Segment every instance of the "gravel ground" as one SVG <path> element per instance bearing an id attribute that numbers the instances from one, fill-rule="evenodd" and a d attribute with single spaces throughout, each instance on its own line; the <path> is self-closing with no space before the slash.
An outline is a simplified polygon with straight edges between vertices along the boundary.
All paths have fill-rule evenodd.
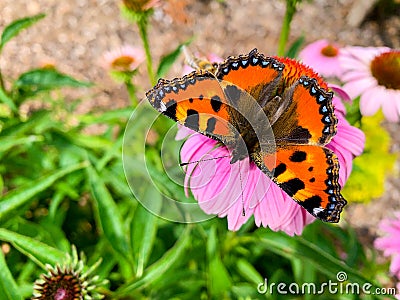
<path id="1" fill-rule="evenodd" d="M 103 0 L 73 0 L 69 1 L 39 0 L 24 1 L 18 0 L 0 0 L 0 29 L 17 18 L 43 12 L 47 14 L 46 18 L 24 32 L 7 44 L 0 59 L 0 66 L 6 79 L 15 78 L 20 72 L 49 63 L 55 64 L 60 70 L 82 80 L 89 80 L 97 83 L 96 87 L 89 95 L 87 90 L 69 92 L 69 97 L 81 97 L 83 101 L 78 111 L 82 113 L 90 110 L 121 107 L 128 104 L 127 95 L 124 88 L 115 84 L 100 66 L 101 57 L 104 52 L 125 44 L 140 45 L 137 29 L 121 17 L 119 11 L 119 1 Z M 212 52 L 222 57 L 246 53 L 256 46 L 264 54 L 274 54 L 277 47 L 281 23 L 284 13 L 284 1 L 248 0 L 207 1 L 193 0 L 168 0 L 162 7 L 157 9 L 151 23 L 150 39 L 155 62 L 162 55 L 174 49 L 179 43 L 195 37 L 190 49 L 204 54 Z M 300 6 L 292 24 L 291 42 L 303 34 L 307 43 L 318 39 L 325 38 L 346 45 L 380 46 L 385 45 L 400 49 L 400 10 L 394 11 L 389 16 L 381 9 L 374 9 L 360 26 L 350 26 L 356 19 L 352 12 L 354 0 L 339 0 L 335 1 L 315 0 L 303 2 Z M 350 215 L 349 222 L 370 234 L 374 234 L 378 221 L 392 212 L 394 207 L 400 210 L 399 179 L 391 178 L 387 183 L 387 192 L 381 199 L 373 201 L 368 205 L 353 205 L 345 210 Z M 141 88 L 141 96 L 150 87 L 145 77 L 146 67 L 142 64 L 137 82 Z M 393 149 L 398 152 L 400 141 L 399 124 L 390 124 L 390 130 L 394 139 Z M 178 62 L 167 77 L 179 76 L 181 72 L 182 62 Z M 362 9 L 357 11 L 362 14 Z"/>

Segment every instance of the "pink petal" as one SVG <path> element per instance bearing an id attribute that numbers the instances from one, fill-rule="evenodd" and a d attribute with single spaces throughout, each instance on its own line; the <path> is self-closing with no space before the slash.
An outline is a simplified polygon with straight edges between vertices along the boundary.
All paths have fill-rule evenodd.
<path id="1" fill-rule="evenodd" d="M 342 87 L 332 84 L 328 84 L 329 88 L 333 90 L 336 95 L 341 99 L 338 100 L 342 100 L 346 102 L 350 102 L 351 100 L 351 99 L 347 93 L 342 88 Z"/>
<path id="2" fill-rule="evenodd" d="M 181 140 L 185 138 L 190 135 L 195 133 L 196 132 L 192 130 L 187 127 L 184 126 L 180 124 L 177 125 L 178 129 L 177 133 L 175 137 L 175 140 Z"/>
<path id="3" fill-rule="evenodd" d="M 369 69 L 366 68 L 365 70 L 358 69 L 349 71 L 345 71 L 341 77 L 341 79 L 343 82 L 347 82 L 362 79 L 367 77 L 371 77 L 372 75 Z"/>
<path id="4" fill-rule="evenodd" d="M 381 106 L 382 104 L 382 98 L 380 95 L 380 91 L 379 87 L 376 87 L 371 89 L 367 92 L 363 94 L 362 95 L 360 99 L 360 111 L 362 115 L 366 116 L 370 116 L 375 114 Z"/>
<path id="5" fill-rule="evenodd" d="M 367 90 L 376 86 L 376 81 L 374 78 L 366 77 L 368 78 L 364 78 L 352 81 L 347 83 L 343 86 L 343 90 L 345 90 L 351 98 L 355 98 L 363 93 Z"/>
<path id="6" fill-rule="evenodd" d="M 399 111 L 397 105 L 397 103 L 393 101 L 390 101 L 390 99 L 382 99 L 383 103 L 382 104 L 382 110 L 384 115 L 388 121 L 394 122 L 398 122 L 399 120 Z"/>
<path id="7" fill-rule="evenodd" d="M 390 271 L 391 273 L 399 278 L 400 278 L 400 254 L 396 254 L 392 259 L 390 266 Z"/>

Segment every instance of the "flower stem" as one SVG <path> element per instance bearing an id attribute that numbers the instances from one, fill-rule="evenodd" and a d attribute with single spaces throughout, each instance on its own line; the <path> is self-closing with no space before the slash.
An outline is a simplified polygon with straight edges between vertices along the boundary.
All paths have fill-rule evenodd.
<path id="1" fill-rule="evenodd" d="M 133 107 L 136 107 L 138 103 L 138 99 L 136 95 L 136 89 L 135 85 L 130 81 L 132 80 L 126 80 L 125 83 L 125 85 L 127 89 L 131 103 Z"/>
<path id="2" fill-rule="evenodd" d="M 5 84 L 4 83 L 2 73 L 0 68 L 0 88 L 5 92 L 6 92 L 5 88 Z"/>
<path id="3" fill-rule="evenodd" d="M 153 69 L 152 60 L 149 43 L 147 32 L 147 19 L 148 18 L 144 17 L 139 19 L 137 23 L 138 25 L 140 36 L 142 40 L 146 56 L 147 67 L 149 79 L 152 85 L 156 85 L 156 80 Z"/>
<path id="4" fill-rule="evenodd" d="M 285 54 L 285 50 L 289 35 L 290 31 L 290 26 L 294 15 L 296 11 L 296 5 L 298 1 L 299 0 L 286 0 L 286 10 L 283 22 L 280 36 L 278 49 L 277 54 L 279 56 L 284 56 Z"/>

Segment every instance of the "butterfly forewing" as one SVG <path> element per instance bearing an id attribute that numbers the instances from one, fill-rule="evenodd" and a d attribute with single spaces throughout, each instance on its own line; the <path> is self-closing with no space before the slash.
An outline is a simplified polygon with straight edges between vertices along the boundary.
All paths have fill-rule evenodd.
<path id="1" fill-rule="evenodd" d="M 222 63 L 219 66 L 216 73 L 217 78 L 231 83 L 244 90 L 257 100 L 262 107 L 267 103 L 267 101 L 273 98 L 281 81 L 282 73 L 284 66 L 282 63 L 271 57 L 265 57 L 255 49 L 247 55 L 241 55 L 237 57 L 229 57 Z"/>
<path id="2" fill-rule="evenodd" d="M 209 73 L 203 72 L 192 72 L 189 75 L 169 81 L 162 80 L 151 90 L 146 94 L 150 103 L 160 112 L 181 124 L 189 128 L 221 141 L 226 141 L 235 137 L 229 121 L 230 117 L 229 108 L 225 95 L 217 79 Z"/>
<path id="3" fill-rule="evenodd" d="M 303 76 L 288 89 L 283 95 L 284 99 L 288 99 L 289 104 L 285 112 L 274 122 L 273 129 L 275 134 L 277 146 L 281 145 L 296 144 L 303 144 L 326 145 L 336 133 L 337 118 L 334 113 L 334 109 L 332 103 L 332 98 L 333 94 L 322 89 L 318 85 L 316 80 Z"/>

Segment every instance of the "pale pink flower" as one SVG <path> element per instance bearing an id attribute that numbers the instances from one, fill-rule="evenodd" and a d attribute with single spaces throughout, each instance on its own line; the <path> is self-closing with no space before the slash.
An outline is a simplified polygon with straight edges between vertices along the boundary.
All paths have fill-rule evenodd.
<path id="1" fill-rule="evenodd" d="M 387 120 L 398 123 L 400 114 L 400 51 L 391 49 L 386 47 L 346 47 L 341 49 L 341 54 L 339 59 L 343 73 L 341 79 L 344 83 L 343 89 L 353 98 L 360 96 L 360 110 L 362 115 L 368 116 L 373 115 L 381 108 Z"/>
<path id="2" fill-rule="evenodd" d="M 324 77 L 338 77 L 341 75 L 342 71 L 339 64 L 340 48 L 335 44 L 323 39 L 309 44 L 299 53 L 299 57 L 305 65 L 307 65 Z"/>
<path id="3" fill-rule="evenodd" d="M 384 237 L 380 237 L 375 240 L 374 245 L 377 249 L 382 250 L 385 256 L 391 257 L 390 272 L 394 275 L 400 280 L 400 226 L 400 211 L 394 213 L 396 218 L 388 218 L 381 221 L 379 228 L 384 233 Z"/>
<path id="4" fill-rule="evenodd" d="M 220 217 L 227 217 L 229 230 L 237 230 L 253 215 L 257 226 L 269 227 L 275 231 L 283 231 L 292 236 L 301 234 L 304 227 L 316 219 L 299 205 L 262 172 L 248 158 L 230 165 L 230 154 L 227 148 L 223 146 L 218 146 L 216 141 L 200 134 L 196 133 L 188 137 L 181 150 L 181 162 L 199 162 L 186 165 L 185 185 L 187 195 L 189 187 L 203 211 L 209 214 L 216 214 Z M 333 103 L 337 107 L 338 131 L 335 137 L 327 146 L 337 154 L 341 168 L 339 182 L 343 186 L 351 172 L 352 160 L 355 156 L 360 155 L 363 149 L 365 141 L 364 134 L 358 129 L 350 125 L 344 118 L 345 110 L 339 99 L 335 97 Z M 184 133 L 178 133 L 180 139 L 186 133 L 194 132 L 184 129 Z"/>
<path id="5" fill-rule="evenodd" d="M 138 68 L 138 67 L 145 59 L 145 54 L 142 48 L 134 47 L 127 45 L 126 45 L 111 51 L 106 52 L 103 56 L 103 60 L 101 62 L 102 66 L 106 69 L 110 71 L 114 71 L 125 72 L 133 71 Z"/>

